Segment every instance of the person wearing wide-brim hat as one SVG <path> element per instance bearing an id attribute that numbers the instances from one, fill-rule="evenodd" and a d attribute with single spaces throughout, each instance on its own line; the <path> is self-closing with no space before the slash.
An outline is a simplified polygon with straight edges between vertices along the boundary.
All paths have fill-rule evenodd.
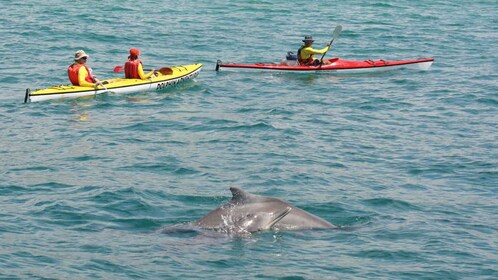
<path id="1" fill-rule="evenodd" d="M 306 35 L 304 39 L 303 38 L 304 45 L 303 45 L 299 48 L 297 56 L 299 64 L 302 65 L 314 65 L 316 66 L 322 64 L 329 64 L 331 63 L 327 60 L 320 61 L 319 59 L 314 59 L 314 54 L 322 54 L 326 52 L 330 49 L 330 45 L 327 45 L 325 48 L 318 50 L 312 48 L 312 45 L 314 41 L 311 35 Z"/>
<path id="2" fill-rule="evenodd" d="M 69 79 L 73 85 L 87 87 L 93 87 L 97 88 L 99 85 L 104 86 L 96 77 L 92 75 L 92 70 L 86 65 L 87 59 L 90 57 L 82 50 L 78 50 L 74 56 L 74 63 L 68 67 L 68 73 Z"/>
<path id="3" fill-rule="evenodd" d="M 131 48 L 129 51 L 130 55 L 128 56 L 128 60 L 125 64 L 125 77 L 131 79 L 139 79 L 143 80 L 148 79 L 157 75 L 157 71 L 153 68 L 149 73 L 145 74 L 143 68 L 143 64 L 141 60 L 139 60 L 138 55 L 139 57 L 140 53 L 139 49 L 135 48 Z"/>

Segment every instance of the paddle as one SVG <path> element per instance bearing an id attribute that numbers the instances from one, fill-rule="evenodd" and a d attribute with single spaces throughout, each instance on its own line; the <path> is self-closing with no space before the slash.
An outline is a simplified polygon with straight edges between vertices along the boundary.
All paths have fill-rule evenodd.
<path id="1" fill-rule="evenodd" d="M 100 85 L 106 90 L 104 91 L 109 91 L 105 85 L 103 85 L 105 84 L 101 82 Z"/>
<path id="2" fill-rule="evenodd" d="M 105 91 L 109 91 L 106 86 L 105 86 L 103 82 L 101 82 L 97 79 L 95 77 L 93 78 L 97 81 L 97 85 L 96 89 L 97 91 L 99 84 Z M 97 93 L 97 92 L 98 91 L 94 92 Z"/>
<path id="3" fill-rule="evenodd" d="M 336 39 L 338 37 L 342 30 L 342 26 L 338 24 L 334 30 L 331 41 L 330 40 L 329 46 L 331 46 L 335 38 Z M 322 56 L 320 60 L 320 67 L 323 63 L 323 59 L 326 54 L 329 51 L 327 50 Z M 330 47 L 329 48 L 330 50 Z"/>
<path id="4" fill-rule="evenodd" d="M 168 75 L 173 73 L 173 70 L 171 68 L 167 67 L 164 67 L 158 70 L 157 71 L 164 75 Z M 116 73 L 124 71 L 124 66 L 115 66 L 114 70 L 112 70 Z M 144 71 L 150 71 L 153 69 L 144 69 Z"/>

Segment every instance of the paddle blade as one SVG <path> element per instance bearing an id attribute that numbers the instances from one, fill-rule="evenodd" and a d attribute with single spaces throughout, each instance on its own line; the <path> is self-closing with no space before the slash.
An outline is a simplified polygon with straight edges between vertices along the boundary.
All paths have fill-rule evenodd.
<path id="1" fill-rule="evenodd" d="M 123 66 L 116 66 L 113 71 L 116 73 L 121 72 L 125 69 L 124 68 Z"/>
<path id="2" fill-rule="evenodd" d="M 337 25 L 335 29 L 334 30 L 333 34 L 333 38 L 337 38 L 342 31 L 342 25 Z"/>

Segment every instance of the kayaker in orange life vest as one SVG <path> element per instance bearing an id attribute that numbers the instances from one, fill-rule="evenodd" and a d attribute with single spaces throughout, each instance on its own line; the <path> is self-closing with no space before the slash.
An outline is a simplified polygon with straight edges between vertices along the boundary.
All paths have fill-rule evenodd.
<path id="1" fill-rule="evenodd" d="M 92 70 L 85 64 L 89 56 L 82 50 L 78 50 L 75 54 L 74 63 L 68 67 L 68 75 L 69 79 L 73 85 L 87 87 L 93 87 L 97 88 L 99 85 L 104 86 L 96 77 L 92 75 Z"/>
<path id="2" fill-rule="evenodd" d="M 125 63 L 125 77 L 131 79 L 140 79 L 144 80 L 149 78 L 152 77 L 157 74 L 157 71 L 154 69 L 145 75 L 143 68 L 143 63 L 137 58 L 140 54 L 139 50 L 135 48 L 131 48 L 129 52 L 131 53 L 128 57 L 129 60 Z"/>
<path id="3" fill-rule="evenodd" d="M 320 60 L 314 58 L 314 54 L 322 54 L 326 52 L 330 49 L 330 45 L 327 45 L 325 48 L 318 50 L 312 48 L 312 45 L 314 41 L 311 35 L 306 35 L 304 41 L 303 39 L 304 45 L 299 48 L 297 56 L 298 61 L 300 65 L 305 65 L 316 66 L 320 65 Z M 322 63 L 326 65 L 331 63 L 327 60 L 322 60 Z"/>

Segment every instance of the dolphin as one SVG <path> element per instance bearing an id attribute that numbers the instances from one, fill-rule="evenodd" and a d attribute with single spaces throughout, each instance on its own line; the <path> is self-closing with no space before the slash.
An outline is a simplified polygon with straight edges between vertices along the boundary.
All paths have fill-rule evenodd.
<path id="1" fill-rule="evenodd" d="M 248 193 L 239 187 L 231 187 L 232 199 L 214 210 L 192 224 L 203 229 L 208 229 L 232 233 L 251 233 L 270 229 L 277 230 L 293 230 L 334 228 L 335 226 L 327 221 L 292 205 L 282 200 L 275 198 L 252 194 Z"/>

